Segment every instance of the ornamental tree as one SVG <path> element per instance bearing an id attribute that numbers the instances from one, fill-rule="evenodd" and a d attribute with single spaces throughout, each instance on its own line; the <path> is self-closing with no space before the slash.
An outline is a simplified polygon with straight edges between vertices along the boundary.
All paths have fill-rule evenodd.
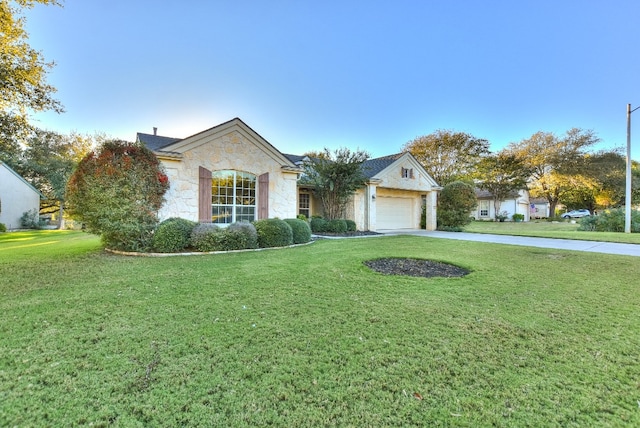
<path id="1" fill-rule="evenodd" d="M 369 153 L 362 151 L 352 151 L 346 148 L 341 148 L 332 153 L 326 147 L 322 153 L 312 154 L 304 165 L 304 175 L 301 180 L 302 183 L 310 185 L 313 189 L 314 195 L 320 199 L 325 217 L 330 220 L 345 218 L 347 204 L 356 190 L 365 184 L 366 178 L 362 170 L 362 165 L 369 157 Z"/>
<path id="2" fill-rule="evenodd" d="M 96 151 L 90 153 L 82 159 L 67 184 L 67 200 L 69 213 L 75 218 L 83 222 L 89 232 L 101 235 L 104 244 L 110 248 L 129 251 L 140 251 L 150 248 L 153 232 L 158 222 L 157 213 L 164 201 L 164 195 L 169 187 L 168 177 L 159 161 L 151 151 L 141 144 L 121 141 L 107 141 Z"/>
<path id="3" fill-rule="evenodd" d="M 455 181 L 445 185 L 439 196 L 437 215 L 438 230 L 456 229 L 468 224 L 472 221 L 470 214 L 477 204 L 477 200 L 473 186 L 467 183 L 460 181 Z"/>

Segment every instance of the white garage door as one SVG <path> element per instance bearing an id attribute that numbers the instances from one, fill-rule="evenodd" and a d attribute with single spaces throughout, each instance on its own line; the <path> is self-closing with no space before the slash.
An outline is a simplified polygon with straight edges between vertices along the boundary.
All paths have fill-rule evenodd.
<path id="1" fill-rule="evenodd" d="M 410 198 L 379 197 L 376 202 L 377 206 L 376 221 L 376 225 L 377 229 L 393 229 L 412 228 L 414 225 L 413 200 Z"/>

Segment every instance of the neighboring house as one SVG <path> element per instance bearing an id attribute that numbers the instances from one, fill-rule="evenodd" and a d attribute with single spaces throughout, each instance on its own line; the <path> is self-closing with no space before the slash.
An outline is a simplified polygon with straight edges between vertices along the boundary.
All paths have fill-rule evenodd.
<path id="1" fill-rule="evenodd" d="M 548 201 L 544 198 L 530 198 L 530 217 L 533 219 L 548 218 L 550 217 L 549 212 L 549 205 Z"/>
<path id="2" fill-rule="evenodd" d="M 513 192 L 507 199 L 502 202 L 498 211 L 500 213 L 506 212 L 507 219 L 511 220 L 513 214 L 524 214 L 524 221 L 529 221 L 531 211 L 529 199 L 529 192 L 524 189 L 518 192 Z M 496 218 L 493 195 L 489 192 L 484 190 L 476 189 L 475 191 L 478 202 L 476 209 L 471 215 L 479 220 L 492 220 Z"/>
<path id="3" fill-rule="evenodd" d="M 159 213 L 160 218 L 180 217 L 196 221 L 229 224 L 237 221 L 270 218 L 293 218 L 300 214 L 308 216 L 321 213 L 320 204 L 314 199 L 310 188 L 298 187 L 298 179 L 302 171 L 303 156 L 284 155 L 241 120 L 237 118 L 184 139 L 162 137 L 155 134 L 137 133 L 137 139 L 153 151 L 166 168 L 171 185 L 165 197 L 167 201 Z M 407 153 L 367 161 L 363 167 L 368 180 L 365 187 L 357 192 L 348 208 L 348 216 L 356 222 L 359 230 L 373 230 L 391 228 L 419 228 L 422 203 L 426 204 L 427 216 L 427 229 L 435 229 L 437 192 L 440 188 L 411 154 Z"/>
<path id="4" fill-rule="evenodd" d="M 21 227 L 20 219 L 24 213 L 32 210 L 39 211 L 41 194 L 40 192 L 6 164 L 0 161 L 0 223 L 2 223 L 9 229 L 17 229 Z"/>

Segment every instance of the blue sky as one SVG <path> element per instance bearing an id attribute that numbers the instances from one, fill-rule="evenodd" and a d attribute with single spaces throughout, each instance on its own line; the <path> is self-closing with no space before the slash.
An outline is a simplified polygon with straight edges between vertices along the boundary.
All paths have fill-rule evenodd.
<path id="1" fill-rule="evenodd" d="M 36 115 L 38 126 L 57 131 L 101 132 L 131 141 L 138 131 L 151 133 L 154 125 L 161 136 L 186 137 L 238 116 L 285 154 L 345 146 L 367 150 L 373 157 L 396 153 L 409 140 L 442 128 L 465 132 L 490 141 L 493 151 L 527 138 L 539 130 L 561 134 L 574 127 L 594 130 L 603 141 L 598 148 L 626 147 L 626 105 L 640 106 L 640 35 L 636 32 L 640 6 L 637 0 L 569 0 L 345 1 L 65 0 L 63 8 L 39 5 L 27 13 L 30 44 L 57 64 L 48 77 L 67 112 L 61 115 L 50 113 Z M 640 161 L 640 110 L 632 115 L 632 157 Z"/>

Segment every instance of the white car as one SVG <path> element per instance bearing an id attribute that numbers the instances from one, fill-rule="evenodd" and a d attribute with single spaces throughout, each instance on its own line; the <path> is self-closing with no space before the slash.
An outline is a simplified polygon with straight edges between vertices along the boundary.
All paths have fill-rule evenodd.
<path id="1" fill-rule="evenodd" d="M 576 210 L 570 211 L 561 215 L 561 217 L 566 219 L 569 218 L 580 218 L 584 217 L 589 216 L 591 215 L 590 211 L 586 209 L 578 209 L 580 210 Z"/>

